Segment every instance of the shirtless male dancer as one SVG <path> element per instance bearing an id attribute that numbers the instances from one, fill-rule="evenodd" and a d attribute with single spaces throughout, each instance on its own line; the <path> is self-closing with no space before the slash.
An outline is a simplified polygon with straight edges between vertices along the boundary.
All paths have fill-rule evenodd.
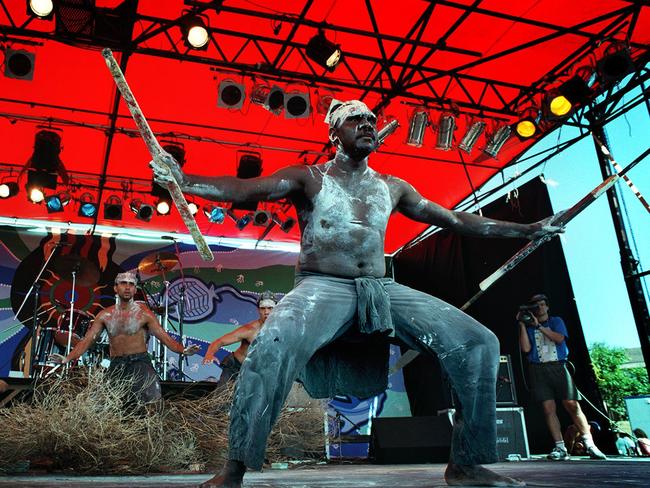
<path id="1" fill-rule="evenodd" d="M 443 301 L 385 278 L 384 239 L 389 216 L 396 210 L 414 220 L 475 236 L 536 238 L 563 230 L 546 223 L 520 224 L 489 219 L 470 213 L 451 211 L 422 197 L 410 184 L 396 177 L 380 174 L 368 166 L 368 155 L 378 147 L 376 116 L 361 101 L 349 101 L 332 108 L 328 117 L 330 139 L 338 150 L 333 160 L 313 166 L 299 165 L 284 168 L 269 176 L 242 180 L 232 176 L 210 177 L 184 174 L 169 154 L 150 163 L 159 185 L 175 179 L 184 192 L 222 202 L 290 200 L 297 210 L 301 232 L 301 248 L 297 266 L 296 287 L 281 300 L 250 348 L 237 383 L 230 417 L 229 458 L 220 474 L 206 482 L 203 486 L 240 487 L 246 468 L 260 469 L 263 463 L 267 438 L 296 377 L 304 375 L 324 346 L 335 355 L 342 334 L 366 334 L 368 344 L 381 333 L 393 334 L 410 348 L 424 354 L 436 354 L 454 386 L 462 412 L 454 426 L 451 456 L 444 476 L 449 485 L 524 486 L 522 481 L 502 476 L 479 465 L 496 462 L 496 379 L 500 346 L 495 335 L 471 317 Z M 346 378 L 353 376 L 356 368 L 348 368 L 338 382 L 321 382 L 334 387 L 313 390 L 321 397 L 342 392 Z M 364 372 L 387 372 L 387 359 Z M 379 388 L 366 389 L 366 396 L 380 393 L 386 386 L 386 373 Z M 357 355 L 367 360 L 369 347 L 356 347 Z M 317 370 L 322 376 L 338 369 L 330 366 Z"/>
<path id="2" fill-rule="evenodd" d="M 215 355 L 220 347 L 229 345 L 240 342 L 240 346 L 233 352 L 227 355 L 219 364 L 222 370 L 221 375 L 217 383 L 217 387 L 224 386 L 229 380 L 235 380 L 247 355 L 249 347 L 258 334 L 277 302 L 272 292 L 266 291 L 259 296 L 257 307 L 258 305 L 259 318 L 237 328 L 231 332 L 220 337 L 213 341 L 209 346 L 202 364 L 209 364 L 216 360 Z"/>
<path id="3" fill-rule="evenodd" d="M 127 272 L 118 274 L 115 279 L 114 289 L 117 295 L 117 303 L 103 310 L 97 315 L 88 331 L 66 357 L 62 358 L 58 355 L 53 355 L 52 360 L 60 360 L 63 365 L 76 360 L 100 337 L 104 328 L 108 332 L 111 361 L 108 370 L 109 377 L 133 377 L 133 392 L 141 403 L 147 404 L 158 402 L 161 398 L 159 378 L 152 366 L 147 349 L 147 340 L 149 333 L 158 339 L 173 352 L 186 355 L 193 355 L 201 349 L 197 344 L 186 348 L 168 335 L 152 312 L 143 304 L 134 301 L 137 280 L 135 274 Z"/>

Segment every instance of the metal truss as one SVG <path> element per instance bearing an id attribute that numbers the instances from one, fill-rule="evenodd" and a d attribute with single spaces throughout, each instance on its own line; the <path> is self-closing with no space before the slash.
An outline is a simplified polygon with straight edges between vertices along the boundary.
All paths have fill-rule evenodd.
<path id="1" fill-rule="evenodd" d="M 309 85 L 358 91 L 358 98 L 364 99 L 370 94 L 378 95 L 380 102 L 373 108 L 382 109 L 397 98 L 433 108 L 452 108 L 456 111 L 498 118 L 515 116 L 520 107 L 541 93 L 570 67 L 588 55 L 597 43 L 626 29 L 629 38 L 642 4 L 634 1 L 622 8 L 588 20 L 578 25 L 567 27 L 481 8 L 481 0 L 466 5 L 449 0 L 432 1 L 425 5 L 421 13 L 403 38 L 380 32 L 371 0 L 365 0 L 366 10 L 372 29 L 364 30 L 308 19 L 314 0 L 305 0 L 301 13 L 293 15 L 228 6 L 227 2 L 186 0 L 187 9 L 174 20 L 135 13 L 126 21 L 138 26 L 138 32 L 126 42 L 116 33 L 114 40 L 93 36 L 39 31 L 31 28 L 31 18 L 19 26 L 13 18 L 7 0 L 0 0 L 0 6 L 9 20 L 9 25 L 0 27 L 0 33 L 3 37 L 48 39 L 89 46 L 110 46 L 127 54 L 139 54 L 187 61 L 209 65 L 218 70 L 231 70 L 247 76 L 305 83 Z M 470 74 L 471 69 L 507 57 L 513 53 L 557 39 L 567 34 L 584 38 L 584 44 L 561 60 L 548 74 L 530 86 L 495 78 L 491 79 Z M 451 45 L 449 39 L 472 13 L 547 29 L 549 33 L 520 45 L 486 56 L 480 52 Z M 278 23 L 289 27 L 289 33 L 281 37 L 238 31 L 217 26 L 209 26 L 210 44 L 213 48 L 210 53 L 185 47 L 179 26 L 188 15 L 203 14 L 209 10 Z M 370 55 L 354 51 L 353 46 L 343 46 L 344 60 L 333 74 L 316 64 L 305 55 L 306 44 L 295 41 L 296 33 L 300 28 L 312 28 L 359 37 L 365 43 L 372 42 L 379 55 Z M 429 23 L 435 20 L 435 9 L 440 6 L 460 10 L 458 20 L 435 42 L 422 41 L 422 37 Z M 438 69 L 428 61 L 438 52 L 449 52 L 467 57 L 469 61 L 452 69 Z M 606 21 L 608 25 L 596 34 L 589 28 Z M 88 7 L 94 15 L 106 14 L 107 9 Z M 306 69 L 298 70 L 291 67 L 297 58 Z M 260 61 L 252 64 L 243 60 L 253 57 Z M 386 44 L 396 45 L 390 53 Z M 648 51 L 647 46 L 631 46 Z"/>

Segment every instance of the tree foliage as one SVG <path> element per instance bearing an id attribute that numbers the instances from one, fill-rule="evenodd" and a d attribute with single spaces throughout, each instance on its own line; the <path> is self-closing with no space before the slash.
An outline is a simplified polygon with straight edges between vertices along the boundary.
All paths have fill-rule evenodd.
<path id="1" fill-rule="evenodd" d="M 627 413 L 624 398 L 630 396 L 650 394 L 650 384 L 647 371 L 644 367 L 630 368 L 620 368 L 628 359 L 625 349 L 609 346 L 603 343 L 594 343 L 590 349 L 590 353 L 597 382 L 602 395 L 609 408 L 610 415 L 615 421 L 627 419 Z"/>

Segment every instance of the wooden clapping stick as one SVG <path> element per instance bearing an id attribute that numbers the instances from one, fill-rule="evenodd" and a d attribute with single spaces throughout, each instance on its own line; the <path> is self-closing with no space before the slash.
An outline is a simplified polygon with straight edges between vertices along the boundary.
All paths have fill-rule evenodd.
<path id="1" fill-rule="evenodd" d="M 615 184 L 620 178 L 625 178 L 625 174 L 650 154 L 650 149 L 647 149 L 624 169 L 615 174 L 610 176 L 569 209 L 558 213 L 551 218 L 548 225 L 564 226 Z M 491 286 L 499 279 L 516 266 L 536 249 L 553 238 L 557 234 L 549 234 L 530 242 L 514 255 L 503 265 L 479 284 L 479 291 L 462 306 L 460 310 L 465 310 L 470 306 Z M 389 374 L 394 373 L 405 366 L 420 354 L 413 350 L 408 350 L 398 359 L 390 369 Z"/>
<path id="2" fill-rule="evenodd" d="M 158 162 L 160 167 L 164 167 L 164 160 L 172 157 L 161 147 L 149 126 L 123 74 L 110 49 L 106 48 L 102 50 L 102 54 L 120 92 L 129 109 L 131 114 L 152 158 Z M 191 213 L 186 200 L 176 180 L 172 178 L 171 182 L 167 183 L 167 188 L 175 204 L 197 247 L 198 252 L 204 261 L 212 261 L 214 257 Z M 166 169 L 171 173 L 167 164 Z"/>

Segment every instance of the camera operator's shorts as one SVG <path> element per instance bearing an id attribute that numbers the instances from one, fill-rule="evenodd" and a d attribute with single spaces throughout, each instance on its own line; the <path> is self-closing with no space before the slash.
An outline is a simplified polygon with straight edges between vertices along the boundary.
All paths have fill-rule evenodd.
<path id="1" fill-rule="evenodd" d="M 547 400 L 579 400 L 581 399 L 573 380 L 567 369 L 565 361 L 555 361 L 544 363 L 530 363 L 529 369 L 533 396 L 534 400 L 541 402 Z"/>

